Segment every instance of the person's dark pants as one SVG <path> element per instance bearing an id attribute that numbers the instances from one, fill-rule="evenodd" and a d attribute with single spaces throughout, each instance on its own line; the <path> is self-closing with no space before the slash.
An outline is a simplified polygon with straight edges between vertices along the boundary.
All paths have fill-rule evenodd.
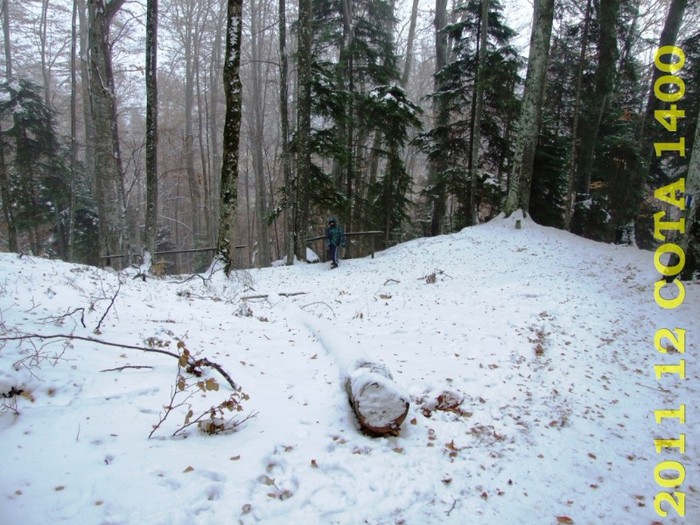
<path id="1" fill-rule="evenodd" d="M 329 245 L 329 255 L 333 265 L 338 265 L 337 254 L 337 246 L 333 245 Z"/>

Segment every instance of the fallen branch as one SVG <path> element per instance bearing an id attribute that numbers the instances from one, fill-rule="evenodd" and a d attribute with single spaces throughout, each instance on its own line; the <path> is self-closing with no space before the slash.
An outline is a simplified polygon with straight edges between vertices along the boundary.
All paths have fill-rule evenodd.
<path id="1" fill-rule="evenodd" d="M 241 300 L 268 299 L 270 294 L 259 294 L 261 295 L 247 296 L 241 297 Z M 307 294 L 309 292 L 295 292 L 287 293 L 283 292 L 276 295 L 284 297 L 290 297 Z"/>
<path id="2" fill-rule="evenodd" d="M 326 303 L 321 301 L 317 301 L 317 302 L 310 303 L 306 305 L 299 307 L 303 310 L 304 310 L 309 307 L 312 306 L 319 304 L 326 306 L 331 312 L 334 318 L 337 316 L 331 306 Z"/>
<path id="3" fill-rule="evenodd" d="M 107 372 L 118 371 L 120 372 L 126 369 L 153 369 L 153 367 L 152 366 L 140 365 L 125 365 L 127 366 L 122 366 L 120 367 L 102 370 L 99 372 Z"/>
<path id="4" fill-rule="evenodd" d="M 82 308 L 77 308 L 62 315 L 54 317 L 48 317 L 40 320 L 43 321 L 50 321 L 58 324 L 58 322 L 70 317 L 74 314 L 80 312 L 80 319 L 81 325 L 85 328 L 86 326 L 84 317 L 85 309 L 81 307 Z"/>
<path id="5" fill-rule="evenodd" d="M 88 336 L 81 336 L 69 334 L 53 334 L 49 335 L 35 334 L 24 334 L 22 335 L 4 337 L 0 337 L 0 342 L 7 341 L 21 341 L 37 339 L 44 340 L 58 339 L 77 340 L 85 341 L 106 346 L 135 350 L 151 353 L 157 353 L 170 356 L 180 360 L 181 356 L 174 352 L 157 348 L 149 348 L 138 346 L 112 342 Z M 206 358 L 196 359 L 190 355 L 187 357 L 187 368 L 189 372 L 197 375 L 201 375 L 201 370 L 198 370 L 203 366 L 207 366 L 216 370 L 223 376 L 234 390 L 238 390 L 238 387 L 227 372 L 217 363 L 211 361 Z"/>
<path id="6" fill-rule="evenodd" d="M 114 304 L 119 293 L 121 286 L 121 282 L 119 282 L 117 289 L 111 300 L 109 305 L 97 325 L 93 333 L 97 334 L 101 334 L 100 327 L 110 310 Z"/>

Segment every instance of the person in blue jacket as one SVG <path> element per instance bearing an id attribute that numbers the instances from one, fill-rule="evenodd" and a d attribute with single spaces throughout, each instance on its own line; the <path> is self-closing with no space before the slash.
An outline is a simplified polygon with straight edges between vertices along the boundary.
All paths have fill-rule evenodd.
<path id="1" fill-rule="evenodd" d="M 341 226 L 337 222 L 335 218 L 331 217 L 328 222 L 328 227 L 326 228 L 325 243 L 328 248 L 331 261 L 331 268 L 338 268 L 338 247 L 340 246 L 345 247 L 346 241 L 344 232 Z"/>

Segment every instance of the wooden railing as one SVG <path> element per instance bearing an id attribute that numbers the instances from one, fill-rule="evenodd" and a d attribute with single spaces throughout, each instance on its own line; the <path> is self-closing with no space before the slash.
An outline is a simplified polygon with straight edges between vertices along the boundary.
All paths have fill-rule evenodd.
<path id="1" fill-rule="evenodd" d="M 375 250 L 375 236 L 385 233 L 382 231 L 363 231 L 361 232 L 349 232 L 345 233 L 345 237 L 347 238 L 355 236 L 371 236 L 371 246 L 370 248 L 371 258 L 374 258 Z M 321 240 L 325 241 L 326 237 L 325 235 L 311 238 L 304 240 L 307 245 L 312 242 Z"/>
<path id="2" fill-rule="evenodd" d="M 154 256 L 165 255 L 172 255 L 196 253 L 201 253 L 212 252 L 213 255 L 216 251 L 216 247 L 210 247 L 206 248 L 190 249 L 162 251 L 157 251 L 153 254 Z M 134 253 L 130 254 L 105 255 L 100 257 L 103 266 L 105 265 L 110 266 L 109 260 L 116 259 L 129 258 L 128 265 L 134 262 L 134 259 L 140 260 L 143 255 L 139 253 Z M 247 248 L 249 245 L 240 245 L 233 248 L 240 249 Z"/>

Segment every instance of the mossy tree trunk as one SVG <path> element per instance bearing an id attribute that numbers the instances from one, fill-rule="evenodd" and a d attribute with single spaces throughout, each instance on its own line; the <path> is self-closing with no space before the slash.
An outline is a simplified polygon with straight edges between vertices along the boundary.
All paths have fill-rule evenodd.
<path id="1" fill-rule="evenodd" d="M 235 236 L 237 205 L 237 189 L 240 131 L 242 100 L 241 95 L 240 62 L 242 27 L 242 0 L 228 0 L 227 13 L 226 47 L 224 69 L 224 88 L 226 99 L 226 109 L 223 142 L 223 154 L 220 195 L 220 216 L 217 249 L 218 256 L 225 262 L 225 274 L 229 275 L 234 266 L 235 246 Z"/>
<path id="2" fill-rule="evenodd" d="M 541 113 L 545 91 L 546 74 L 554 12 L 554 0 L 539 0 L 535 5 L 533 20 L 533 29 L 530 44 L 530 52 L 526 77 L 524 98 L 518 125 L 514 161 L 504 211 L 508 216 L 520 208 L 526 214 L 529 209 L 530 194 L 533 170 L 533 164 L 541 120 Z"/>

